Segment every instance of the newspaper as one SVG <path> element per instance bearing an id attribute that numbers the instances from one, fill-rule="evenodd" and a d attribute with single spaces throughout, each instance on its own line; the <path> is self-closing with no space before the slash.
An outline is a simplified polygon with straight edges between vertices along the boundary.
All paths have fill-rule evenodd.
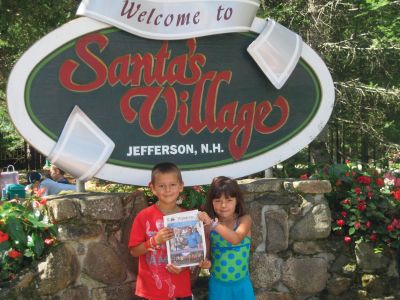
<path id="1" fill-rule="evenodd" d="M 164 226 L 173 229 L 174 233 L 174 236 L 171 240 L 167 241 L 167 249 L 168 263 L 181 267 L 193 266 L 198 265 L 200 261 L 204 259 L 206 255 L 206 247 L 204 229 L 203 223 L 197 218 L 198 210 L 193 210 L 164 216 Z"/>

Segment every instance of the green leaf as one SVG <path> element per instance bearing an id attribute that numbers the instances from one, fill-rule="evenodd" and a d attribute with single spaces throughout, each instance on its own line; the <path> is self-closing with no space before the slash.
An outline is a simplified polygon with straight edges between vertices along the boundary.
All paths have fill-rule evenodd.
<path id="1" fill-rule="evenodd" d="M 35 253 L 37 258 L 39 258 L 42 254 L 44 249 L 44 245 L 43 238 L 35 232 L 32 234 L 32 238 L 34 243 L 34 253 Z"/>
<path id="2" fill-rule="evenodd" d="M 7 225 L 7 232 L 11 238 L 12 239 L 16 242 L 22 246 L 27 244 L 27 238 L 26 234 L 23 229 L 23 227 L 21 223 L 18 219 L 13 216 L 10 216 L 7 220 L 6 227 Z"/>
<path id="3" fill-rule="evenodd" d="M 355 232 L 356 231 L 354 227 L 350 227 L 352 228 L 349 228 L 349 235 L 353 235 Z"/>

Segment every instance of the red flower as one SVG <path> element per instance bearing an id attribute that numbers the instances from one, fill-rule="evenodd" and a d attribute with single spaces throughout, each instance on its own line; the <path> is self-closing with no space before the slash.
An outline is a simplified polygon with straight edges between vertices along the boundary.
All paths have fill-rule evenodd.
<path id="1" fill-rule="evenodd" d="M 400 201 L 400 190 L 399 190 L 392 192 L 393 195 L 396 200 Z"/>
<path id="2" fill-rule="evenodd" d="M 377 178 L 375 182 L 377 186 L 384 186 L 384 180 L 381 178 Z"/>
<path id="3" fill-rule="evenodd" d="M 48 199 L 44 198 L 43 199 L 39 201 L 40 205 L 46 205 L 47 200 Z"/>
<path id="4" fill-rule="evenodd" d="M 302 174 L 299 178 L 302 180 L 307 180 L 309 177 L 307 173 L 303 173 L 305 174 Z"/>
<path id="5" fill-rule="evenodd" d="M 366 184 L 364 185 L 369 185 L 371 182 L 372 181 L 370 177 L 368 176 L 359 176 L 357 179 L 359 183 Z"/>
<path id="6" fill-rule="evenodd" d="M 361 193 L 361 189 L 358 187 L 357 186 L 354 190 L 357 195 Z"/>
<path id="7" fill-rule="evenodd" d="M 55 240 L 52 238 L 46 238 L 44 241 L 45 244 L 50 246 L 51 245 L 53 244 Z"/>
<path id="8" fill-rule="evenodd" d="M 346 177 L 349 177 L 350 175 L 349 171 L 348 173 L 347 171 L 345 174 Z"/>
<path id="9" fill-rule="evenodd" d="M 41 197 L 46 190 L 47 189 L 43 187 L 43 188 L 38 189 L 34 189 L 34 193 L 36 197 Z"/>
<path id="10" fill-rule="evenodd" d="M 344 239 L 344 243 L 349 244 L 350 244 L 352 240 L 351 237 L 347 236 L 345 236 Z"/>
<path id="11" fill-rule="evenodd" d="M 387 231 L 390 232 L 394 230 L 394 226 L 390 224 L 390 225 L 387 226 Z"/>
<path id="12" fill-rule="evenodd" d="M 2 243 L 8 240 L 9 238 L 8 234 L 0 230 L 0 243 Z"/>
<path id="13" fill-rule="evenodd" d="M 347 212 L 346 211 L 342 211 L 341 213 L 342 217 L 346 218 L 345 217 L 347 216 Z"/>
<path id="14" fill-rule="evenodd" d="M 365 224 L 365 225 L 367 229 L 370 228 L 371 224 L 372 223 L 368 220 Z"/>
<path id="15" fill-rule="evenodd" d="M 358 206 L 358 210 L 363 211 L 366 209 L 366 205 L 362 203 L 359 203 Z"/>
<path id="16" fill-rule="evenodd" d="M 345 225 L 345 221 L 342 219 L 340 219 L 336 221 L 336 223 L 339 227 L 343 227 Z"/>
<path id="17" fill-rule="evenodd" d="M 348 199 L 344 199 L 342 202 L 342 204 L 347 205 L 351 204 L 350 203 L 350 200 Z"/>
<path id="18" fill-rule="evenodd" d="M 375 242 L 377 238 L 375 233 L 374 233 L 370 235 L 370 240 L 374 242 L 374 240 Z"/>
<path id="19" fill-rule="evenodd" d="M 359 229 L 361 226 L 360 221 L 359 223 L 358 221 L 354 223 L 354 227 L 357 229 Z"/>
<path id="20" fill-rule="evenodd" d="M 374 192 L 368 192 L 367 195 L 369 199 L 372 199 L 373 193 Z"/>
<path id="21" fill-rule="evenodd" d="M 8 251 L 8 255 L 9 257 L 14 259 L 21 256 L 23 254 L 18 251 L 13 249 L 14 250 Z"/>

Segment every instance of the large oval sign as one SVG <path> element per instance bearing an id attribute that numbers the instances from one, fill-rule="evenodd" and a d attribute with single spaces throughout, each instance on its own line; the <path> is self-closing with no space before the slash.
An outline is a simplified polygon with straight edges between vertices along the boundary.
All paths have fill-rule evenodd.
<path id="1" fill-rule="evenodd" d="M 327 122 L 333 107 L 333 87 L 331 78 L 324 64 L 315 53 L 304 43 L 300 61 L 283 87 L 279 90 L 274 87 L 245 50 L 256 37 L 258 33 L 234 33 L 182 40 L 162 41 L 145 39 L 87 18 L 80 18 L 52 32 L 33 46 L 16 65 L 10 78 L 7 97 L 10 115 L 17 128 L 26 140 L 45 155 L 52 157 L 55 148 L 60 147 L 60 137 L 72 139 L 80 134 L 80 127 L 66 129 L 66 124 L 70 123 L 71 113 L 77 107 L 96 127 L 92 135 L 103 134 L 113 144 L 104 164 L 94 176 L 117 182 L 141 185 L 148 183 L 152 166 L 161 161 L 175 162 L 183 171 L 185 184 L 190 185 L 209 183 L 212 177 L 223 174 L 238 177 L 260 171 L 288 158 L 303 148 L 318 135 Z M 76 157 L 58 156 L 59 161 L 70 159 L 80 162 L 80 156 L 103 155 L 81 145 L 76 151 Z"/>

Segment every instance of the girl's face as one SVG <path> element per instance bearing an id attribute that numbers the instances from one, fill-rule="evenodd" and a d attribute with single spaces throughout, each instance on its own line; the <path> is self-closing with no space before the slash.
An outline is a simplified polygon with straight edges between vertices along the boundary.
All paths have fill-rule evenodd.
<path id="1" fill-rule="evenodd" d="M 221 195 L 221 196 L 222 197 L 213 199 L 213 207 L 215 212 L 219 219 L 223 221 L 224 220 L 234 217 L 237 203 L 236 197 L 230 197 L 225 195 Z"/>

